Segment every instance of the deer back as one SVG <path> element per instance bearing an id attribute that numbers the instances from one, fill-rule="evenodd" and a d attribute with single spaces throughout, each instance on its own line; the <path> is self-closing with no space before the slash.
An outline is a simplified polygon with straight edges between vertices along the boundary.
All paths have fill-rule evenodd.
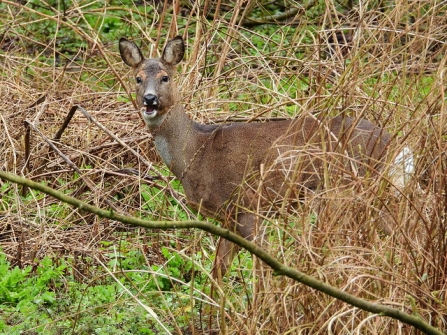
<path id="1" fill-rule="evenodd" d="M 237 203 L 252 210 L 261 203 L 262 207 L 270 207 L 273 202 L 284 201 L 286 194 L 295 201 L 308 191 L 315 191 L 321 186 L 325 171 L 330 171 L 333 179 L 345 180 L 366 175 L 368 171 L 376 171 L 380 166 L 390 139 L 389 135 L 380 128 L 365 120 L 338 117 L 324 123 L 314 117 L 310 116 L 289 120 L 250 124 L 240 123 L 226 124 L 215 127 L 211 133 L 203 134 L 202 146 L 198 148 L 182 176 L 182 183 L 189 200 L 196 208 L 200 208 L 209 215 L 225 217 L 232 216 L 233 204 Z"/>

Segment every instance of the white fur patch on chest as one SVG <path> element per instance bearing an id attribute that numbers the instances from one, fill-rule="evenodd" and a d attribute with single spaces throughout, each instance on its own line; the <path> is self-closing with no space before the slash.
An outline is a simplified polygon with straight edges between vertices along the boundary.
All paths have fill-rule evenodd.
<path id="1" fill-rule="evenodd" d="M 168 167 L 171 166 L 172 159 L 171 154 L 169 150 L 169 146 L 167 141 L 165 137 L 159 135 L 155 137 L 155 145 L 157 150 L 163 161 Z"/>

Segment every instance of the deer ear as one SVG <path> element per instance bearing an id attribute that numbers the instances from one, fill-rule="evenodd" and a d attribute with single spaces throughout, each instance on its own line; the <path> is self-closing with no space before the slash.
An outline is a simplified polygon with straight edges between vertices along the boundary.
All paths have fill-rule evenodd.
<path id="1" fill-rule="evenodd" d="M 122 60 L 129 66 L 133 68 L 135 68 L 145 59 L 137 45 L 125 38 L 121 38 L 119 41 L 119 49 Z"/>
<path id="2" fill-rule="evenodd" d="M 163 52 L 162 59 L 164 62 L 170 65 L 177 65 L 182 59 L 184 55 L 185 49 L 185 45 L 182 36 L 178 36 L 168 42 Z"/>

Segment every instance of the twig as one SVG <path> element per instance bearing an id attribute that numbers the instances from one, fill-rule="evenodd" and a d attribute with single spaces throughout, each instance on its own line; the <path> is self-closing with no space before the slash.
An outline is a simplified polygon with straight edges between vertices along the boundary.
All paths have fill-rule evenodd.
<path id="1" fill-rule="evenodd" d="M 243 21 L 242 26 L 247 27 L 252 27 L 265 24 L 278 24 L 279 21 L 283 21 L 297 14 L 300 10 L 304 12 L 306 10 L 303 8 L 299 8 L 295 7 L 288 10 L 282 13 L 275 15 L 266 16 L 264 17 L 260 20 L 259 19 L 247 18 Z M 317 1 L 311 1 L 312 5 Z"/>
<path id="2" fill-rule="evenodd" d="M 164 177 L 157 171 L 153 168 L 153 164 L 142 157 L 134 150 L 131 148 L 117 136 L 110 131 L 104 126 L 94 117 L 89 113 L 82 107 L 78 105 L 71 108 L 74 108 L 79 109 L 82 113 L 89 121 L 93 123 L 110 137 L 120 144 L 122 147 L 128 150 L 137 157 L 150 169 L 154 170 L 160 178 Z"/>
<path id="3" fill-rule="evenodd" d="M 78 106 L 72 106 L 70 109 L 70 110 L 65 119 L 63 124 L 59 130 L 56 134 L 54 138 L 54 141 L 60 141 L 60 139 L 64 131 L 70 122 Z"/>
<path id="4" fill-rule="evenodd" d="M 30 157 L 30 132 L 31 132 L 28 121 L 24 121 L 25 133 L 24 141 L 25 151 L 25 155 L 24 172 L 26 173 L 28 172 Z M 44 94 L 37 100 L 27 107 L 26 110 L 30 109 L 37 106 L 42 103 L 46 100 L 46 94 Z M 26 195 L 28 191 L 25 185 L 22 189 L 22 196 L 26 196 Z"/>
<path id="5" fill-rule="evenodd" d="M 39 128 L 29 121 L 25 119 L 25 123 L 42 137 L 44 140 L 55 153 L 61 157 L 70 168 L 77 172 L 92 192 L 94 192 L 97 188 L 93 182 L 89 178 L 85 176 L 79 168 L 64 154 L 60 151 L 52 141 L 45 137 L 45 135 L 41 132 Z M 110 208 L 116 209 L 115 205 L 107 199 L 103 199 Z"/>
<path id="6" fill-rule="evenodd" d="M 30 151 L 30 127 L 28 121 L 23 122 L 25 129 L 24 143 L 25 149 L 25 154 L 24 173 L 28 174 L 27 173 L 29 169 Z M 23 197 L 27 195 L 28 190 L 26 186 L 23 186 L 21 194 Z"/>

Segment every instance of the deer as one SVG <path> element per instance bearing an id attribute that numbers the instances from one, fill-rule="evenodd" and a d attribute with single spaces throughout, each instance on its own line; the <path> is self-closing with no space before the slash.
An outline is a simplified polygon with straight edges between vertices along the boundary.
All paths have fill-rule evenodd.
<path id="1" fill-rule="evenodd" d="M 132 68 L 136 86 L 136 103 L 146 126 L 153 137 L 156 149 L 163 162 L 182 184 L 188 205 L 205 216 L 217 219 L 224 227 L 250 241 L 256 241 L 260 217 L 264 215 L 274 215 L 275 204 L 294 203 L 307 194 L 323 188 L 328 174 L 342 185 L 351 177 L 361 177 L 376 173 L 385 163 L 391 137 L 388 132 L 365 119 L 343 116 L 338 116 L 325 120 L 310 114 L 300 115 L 290 119 L 267 122 L 204 124 L 195 122 L 187 114 L 173 79 L 176 73 L 176 66 L 182 61 L 185 51 L 185 43 L 181 35 L 167 41 L 160 58 L 145 58 L 137 44 L 125 38 L 119 39 L 119 52 L 124 63 Z M 213 270 L 213 277 L 225 275 L 238 249 L 233 243 L 221 238 L 218 245 Z"/>

